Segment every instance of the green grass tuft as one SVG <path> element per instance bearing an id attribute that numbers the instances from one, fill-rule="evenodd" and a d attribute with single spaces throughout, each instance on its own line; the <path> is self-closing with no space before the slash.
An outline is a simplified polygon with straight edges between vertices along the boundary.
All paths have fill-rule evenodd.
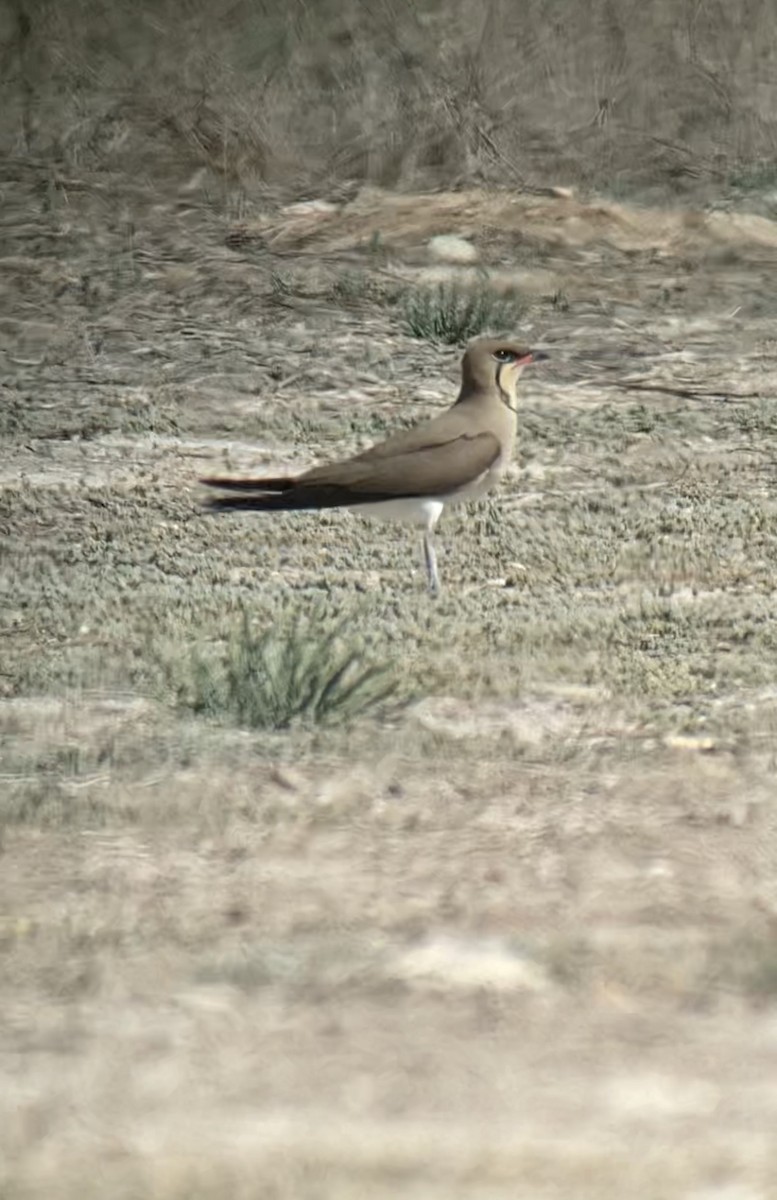
<path id="1" fill-rule="evenodd" d="M 446 344 L 462 344 L 470 338 L 491 329 L 512 327 L 522 314 L 522 307 L 516 300 L 499 297 L 484 287 L 475 290 L 463 288 L 454 284 L 441 284 L 436 287 L 415 289 L 408 294 L 402 306 L 402 314 L 405 327 L 413 336 Z"/>
<path id="2" fill-rule="evenodd" d="M 777 187 L 777 159 L 762 159 L 757 161 L 738 164 L 729 176 L 729 183 L 731 187 L 738 191 L 746 192 L 761 191 Z"/>
<path id="3" fill-rule="evenodd" d="M 167 668 L 179 705 L 205 716 L 229 720 L 236 725 L 253 729 L 284 730 L 296 722 L 318 725 L 343 724 L 381 705 L 397 693 L 398 682 L 390 665 L 366 661 L 361 643 L 347 634 L 345 620 L 325 629 L 325 618 L 296 616 L 285 623 L 255 633 L 245 610 L 221 657 L 207 658 L 195 650 L 182 666 L 177 662 Z"/>

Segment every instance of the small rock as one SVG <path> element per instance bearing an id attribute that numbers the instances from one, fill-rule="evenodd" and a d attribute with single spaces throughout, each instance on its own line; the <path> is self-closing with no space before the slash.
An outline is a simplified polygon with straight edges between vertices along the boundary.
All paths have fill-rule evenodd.
<path id="1" fill-rule="evenodd" d="M 430 239 L 428 245 L 430 256 L 440 261 L 457 264 L 467 264 L 476 262 L 479 256 L 477 249 L 472 243 L 465 239 L 456 235 L 437 235 Z"/>
<path id="2" fill-rule="evenodd" d="M 398 954 L 394 962 L 392 974 L 416 986 L 432 988 L 439 987 L 464 990 L 485 988 L 496 991 L 522 990 L 536 992 L 546 990 L 550 985 L 550 978 L 541 965 L 497 938 L 473 939 L 444 935 L 431 938 Z"/>
<path id="3" fill-rule="evenodd" d="M 715 751 L 718 747 L 715 739 L 709 736 L 699 736 L 680 734 L 669 734 L 664 737 L 664 743 L 669 749 L 685 750 L 698 753 L 710 753 Z"/>
<path id="4" fill-rule="evenodd" d="M 327 216 L 336 213 L 339 209 L 339 205 L 323 199 L 311 199 L 313 200 L 299 201 L 287 205 L 280 211 L 287 215 L 307 215 L 311 214 Z"/>
<path id="5" fill-rule="evenodd" d="M 205 167 L 198 167 L 186 182 L 180 185 L 178 190 L 180 195 L 190 195 L 199 190 L 203 185 L 207 175 L 207 171 Z"/>
<path id="6" fill-rule="evenodd" d="M 286 791 L 297 792 L 302 790 L 306 782 L 303 775 L 292 767 L 286 765 L 276 764 L 270 771 L 270 779 Z"/>

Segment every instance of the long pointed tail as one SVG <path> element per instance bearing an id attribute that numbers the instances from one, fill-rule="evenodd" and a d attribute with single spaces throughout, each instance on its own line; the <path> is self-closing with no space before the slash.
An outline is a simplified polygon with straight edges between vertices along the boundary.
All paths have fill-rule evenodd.
<path id="1" fill-rule="evenodd" d="M 212 476 L 199 479 L 201 483 L 206 486 L 228 491 L 245 492 L 282 492 L 291 489 L 296 482 L 294 476 L 254 478 L 252 479 L 229 477 Z"/>
<path id="2" fill-rule="evenodd" d="M 293 477 L 240 478 L 212 476 L 199 480 L 205 486 L 234 494 L 209 496 L 206 501 L 207 507 L 213 511 L 257 511 L 287 508 L 295 505 L 289 503 L 289 493 L 294 485 Z"/>
<path id="3" fill-rule="evenodd" d="M 204 485 L 228 493 L 207 498 L 206 505 L 212 511 L 287 511 L 334 507 L 346 502 L 334 489 L 305 486 L 292 477 L 275 477 L 248 479 L 241 479 L 230 477 L 207 477 L 200 480 Z"/>

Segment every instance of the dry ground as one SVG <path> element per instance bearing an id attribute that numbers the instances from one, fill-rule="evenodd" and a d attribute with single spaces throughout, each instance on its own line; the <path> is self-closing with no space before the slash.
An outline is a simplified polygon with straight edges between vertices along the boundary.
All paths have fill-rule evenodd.
<path id="1" fill-rule="evenodd" d="M 167 201 L 117 179 L 62 178 L 18 163 L 3 178 L 1 515 L 2 519 L 0 973 L 0 1190 L 4 1197 L 351 1197 L 756 1200 L 777 1195 L 777 796 L 774 783 L 777 526 L 773 483 L 777 410 L 775 251 L 748 229 L 722 241 L 699 222 L 665 242 L 666 218 L 632 217 L 656 236 L 625 247 L 605 210 L 574 216 L 596 227 L 589 238 L 563 232 L 570 211 L 549 201 L 542 220 L 467 227 L 502 290 L 514 284 L 525 308 L 520 331 L 552 353 L 551 367 L 526 380 L 522 440 L 514 471 L 496 498 L 440 526 L 445 595 L 435 604 L 425 595 L 413 537 L 338 516 L 214 520 L 200 512 L 196 476 L 214 467 L 292 466 L 361 443 L 450 401 L 460 353 L 408 338 L 392 295 L 425 270 L 425 238 L 463 225 L 453 201 L 420 231 L 401 226 L 390 204 L 365 232 L 365 198 L 294 239 L 299 213 L 272 217 L 260 241 L 236 237 L 198 192 Z M 176 711 L 163 668 L 220 639 L 242 605 L 259 626 L 300 611 L 350 617 L 371 654 L 392 662 L 412 704 L 339 730 L 251 734 Z"/>

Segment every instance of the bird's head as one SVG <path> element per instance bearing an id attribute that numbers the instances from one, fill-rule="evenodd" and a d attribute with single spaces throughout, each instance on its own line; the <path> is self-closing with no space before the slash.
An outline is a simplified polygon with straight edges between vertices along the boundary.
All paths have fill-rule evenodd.
<path id="1" fill-rule="evenodd" d="M 517 382 L 523 370 L 528 366 L 547 357 L 543 352 L 534 350 L 523 344 L 506 339 L 483 338 L 472 343 L 465 353 L 462 364 L 462 398 L 477 392 L 492 392 L 496 389 L 511 407 L 515 404 Z"/>

